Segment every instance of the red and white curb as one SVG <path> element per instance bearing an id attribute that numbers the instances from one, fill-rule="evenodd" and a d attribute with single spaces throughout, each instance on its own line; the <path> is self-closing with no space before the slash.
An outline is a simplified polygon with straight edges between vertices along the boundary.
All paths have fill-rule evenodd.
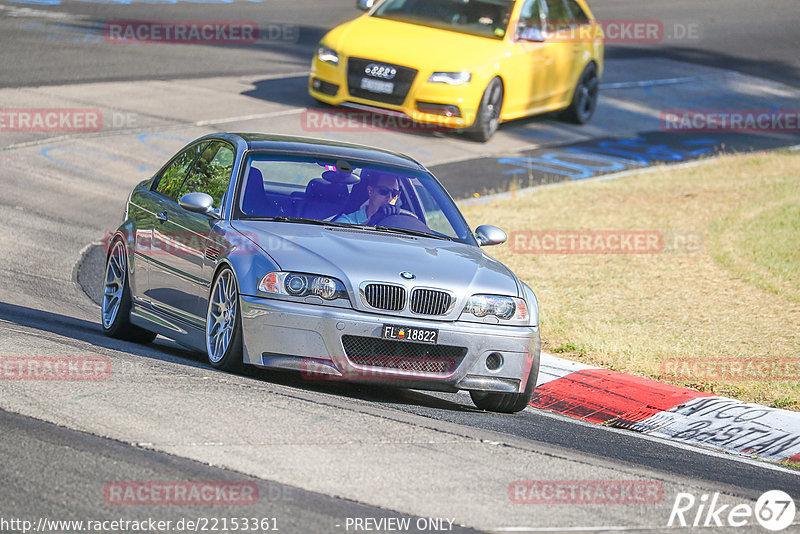
<path id="1" fill-rule="evenodd" d="M 800 413 L 767 407 L 718 396 L 570 361 L 542 353 L 538 384 L 531 402 L 533 407 L 552 411 L 582 420 L 635 431 L 685 443 L 775 462 L 786 460 L 800 463 Z"/>

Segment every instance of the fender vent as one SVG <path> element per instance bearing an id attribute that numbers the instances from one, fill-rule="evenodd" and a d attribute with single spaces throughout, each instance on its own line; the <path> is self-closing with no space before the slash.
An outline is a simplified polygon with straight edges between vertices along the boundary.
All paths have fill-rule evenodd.
<path id="1" fill-rule="evenodd" d="M 205 255 L 206 259 L 207 259 L 213 262 L 216 262 L 219 256 L 220 252 L 218 249 L 211 247 L 207 247 Z"/>

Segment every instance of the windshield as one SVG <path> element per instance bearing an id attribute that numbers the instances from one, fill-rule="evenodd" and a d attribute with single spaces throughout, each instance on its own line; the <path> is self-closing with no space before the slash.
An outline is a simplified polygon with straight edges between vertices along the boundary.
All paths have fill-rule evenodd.
<path id="1" fill-rule="evenodd" d="M 332 160 L 254 153 L 248 157 L 238 203 L 238 217 L 245 219 L 267 219 L 290 223 L 325 224 L 373 228 L 475 244 L 472 234 L 457 208 L 439 183 L 427 173 L 354 161 Z"/>
<path id="2" fill-rule="evenodd" d="M 512 0 L 386 0 L 376 9 L 373 16 L 444 29 L 480 36 L 501 39 L 505 36 L 514 3 Z"/>

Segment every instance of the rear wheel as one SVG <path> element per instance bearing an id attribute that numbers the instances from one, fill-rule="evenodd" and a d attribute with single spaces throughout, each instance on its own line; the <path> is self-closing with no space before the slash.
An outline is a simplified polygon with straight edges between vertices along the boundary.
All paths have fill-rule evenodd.
<path id="1" fill-rule="evenodd" d="M 104 334 L 110 337 L 142 343 L 151 343 L 157 335 L 130 323 L 130 312 L 132 305 L 130 286 L 129 282 L 126 250 L 123 241 L 117 239 L 112 244 L 111 251 L 108 255 L 104 280 L 103 300 L 101 306 L 101 317 Z"/>
<path id="2" fill-rule="evenodd" d="M 467 134 L 476 141 L 482 142 L 486 142 L 492 137 L 499 127 L 500 117 L 504 96 L 504 90 L 502 81 L 498 78 L 493 78 L 489 84 L 483 95 L 473 126 L 467 129 Z"/>
<path id="3" fill-rule="evenodd" d="M 475 406 L 482 410 L 503 413 L 516 413 L 522 411 L 530 402 L 537 383 L 539 370 L 539 359 L 538 354 L 534 358 L 531 369 L 529 373 L 524 392 L 519 394 L 509 393 L 494 393 L 478 391 L 470 391 L 470 395 Z"/>
<path id="4" fill-rule="evenodd" d="M 594 63 L 590 63 L 584 70 L 578 80 L 570 106 L 564 110 L 563 116 L 567 121 L 582 125 L 588 122 L 593 115 L 596 108 L 599 96 L 599 78 L 597 72 L 597 68 Z"/>
<path id="5" fill-rule="evenodd" d="M 237 283 L 233 272 L 229 267 L 225 267 L 217 275 L 212 285 L 207 314 L 206 331 L 206 345 L 208 361 L 213 367 L 230 372 L 240 371 L 243 367 L 242 324 L 239 302 L 239 297 Z"/>

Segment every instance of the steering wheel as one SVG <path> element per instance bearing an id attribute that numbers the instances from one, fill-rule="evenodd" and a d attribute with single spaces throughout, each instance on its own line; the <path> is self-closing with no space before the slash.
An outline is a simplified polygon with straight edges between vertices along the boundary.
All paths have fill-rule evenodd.
<path id="1" fill-rule="evenodd" d="M 367 226 L 376 226 L 385 219 L 392 217 L 400 217 L 405 216 L 414 218 L 416 220 L 421 222 L 419 218 L 412 212 L 404 209 L 401 209 L 399 213 L 394 215 L 386 215 L 380 210 L 373 215 L 366 223 Z"/>

